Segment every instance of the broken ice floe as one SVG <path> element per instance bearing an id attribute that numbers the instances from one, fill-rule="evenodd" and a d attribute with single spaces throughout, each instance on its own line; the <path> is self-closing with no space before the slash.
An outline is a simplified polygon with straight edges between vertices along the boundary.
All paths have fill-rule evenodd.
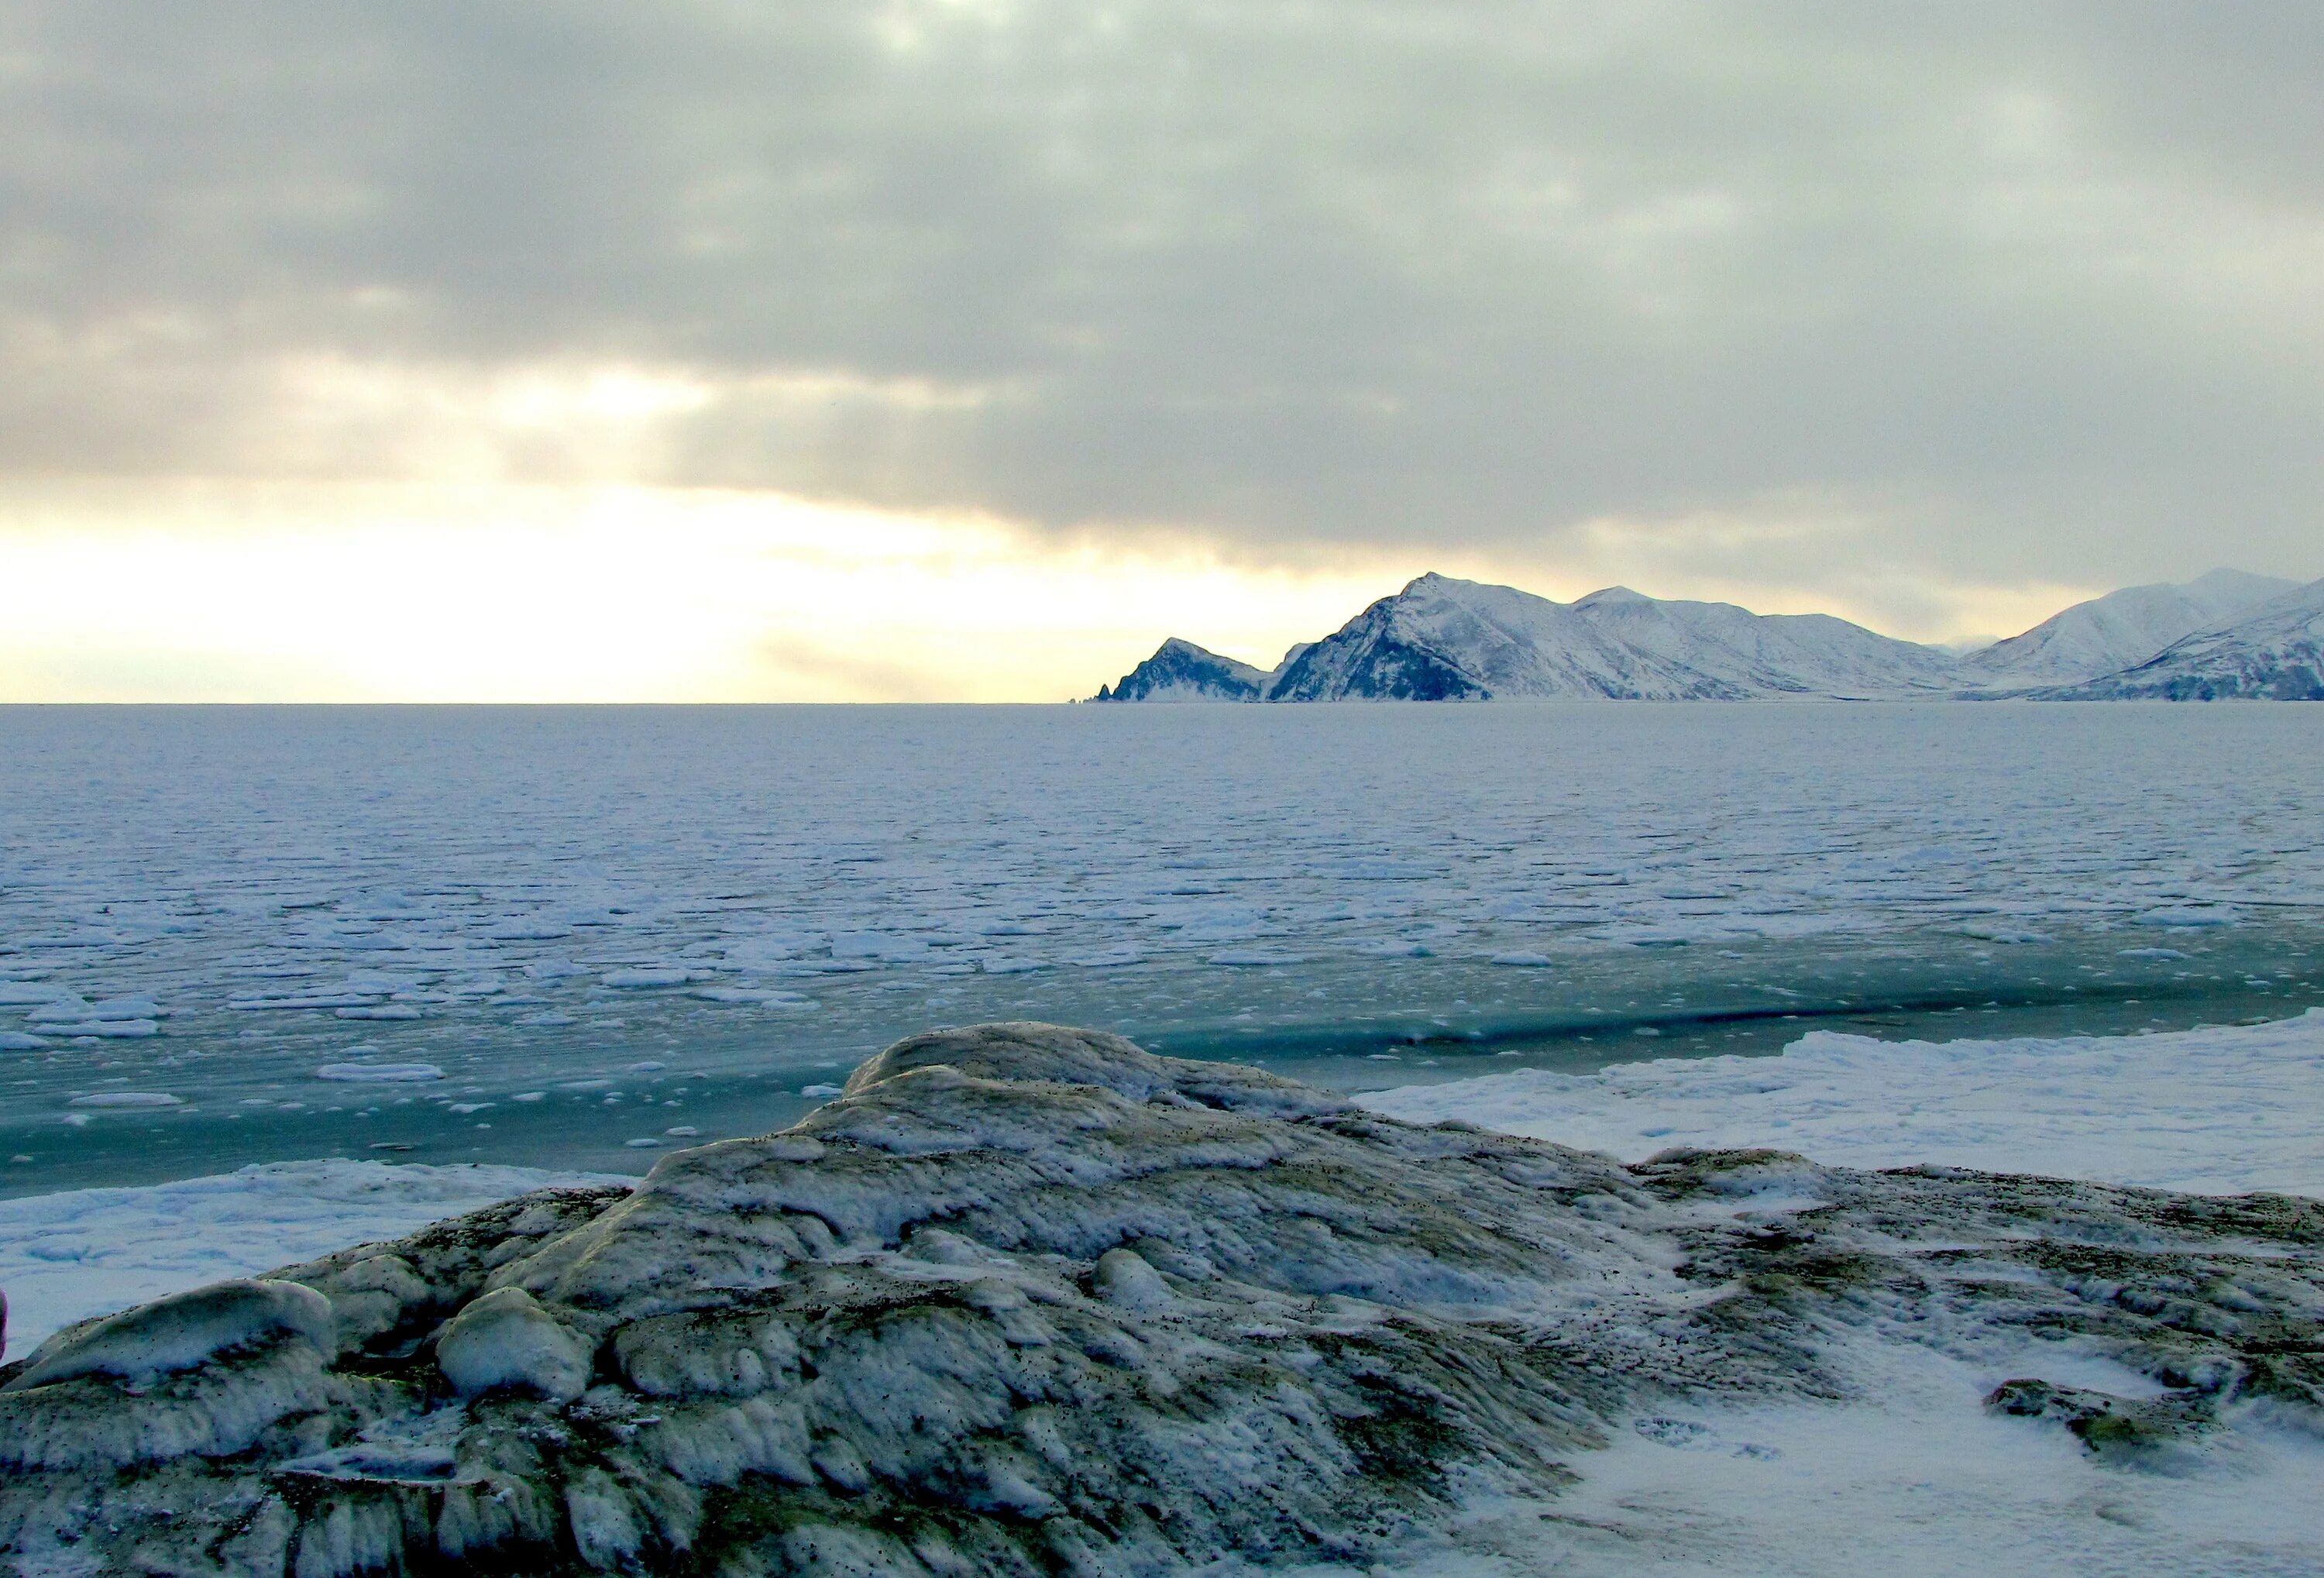
<path id="1" fill-rule="evenodd" d="M 358 1061 L 325 1065 L 315 1069 L 315 1077 L 322 1081 L 364 1084 L 401 1084 L 431 1082 L 444 1077 L 444 1070 L 437 1065 L 416 1062 L 378 1062 Z"/>

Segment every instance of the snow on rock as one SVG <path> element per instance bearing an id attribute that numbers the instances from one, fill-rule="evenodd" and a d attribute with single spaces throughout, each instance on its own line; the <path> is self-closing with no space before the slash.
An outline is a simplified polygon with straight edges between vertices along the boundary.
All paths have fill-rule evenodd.
<path id="1" fill-rule="evenodd" d="M 2180 640 L 2224 620 L 2232 620 L 2273 599 L 2296 590 L 2298 583 L 2221 568 L 2184 584 L 2157 584 L 2128 587 L 2070 606 L 2024 632 L 1965 655 L 1961 664 L 1966 680 L 1972 685 L 2001 689 L 2076 684 L 2140 665 Z"/>
<path id="2" fill-rule="evenodd" d="M 223 1279 L 250 1277 L 281 1264 L 284 1257 L 319 1254 L 355 1241 L 407 1235 L 430 1223 L 549 1186 L 625 1186 L 634 1180 L 498 1166 L 389 1165 L 377 1162 L 316 1160 L 268 1164 L 223 1175 L 143 1187 L 88 1189 L 0 1201 L 0 1284 L 10 1304 L 6 1355 L 18 1360 L 60 1327 Z"/>
<path id="3" fill-rule="evenodd" d="M 2264 697 L 2310 699 L 2324 695 L 2324 646 L 2318 619 L 2319 587 L 2222 568 L 2186 584 L 2131 586 L 2067 608 L 2028 632 L 1966 654 L 1894 639 L 1827 614 L 1762 615 L 1732 604 L 1661 599 L 1614 586 L 1566 604 L 1522 591 L 1428 573 L 1378 601 L 1324 639 L 1295 646 L 1274 670 L 1264 672 L 1174 637 L 1114 687 L 1101 687 L 1095 701 L 1232 701 L 1600 699 L 1737 700 L 1796 697 L 1895 698 L 2022 695 L 2049 699 Z"/>
<path id="4" fill-rule="evenodd" d="M 1832 1425 L 1892 1417 L 1899 1377 L 1948 1365 L 1964 1384 L 1918 1390 L 1914 1431 L 1891 1444 L 1932 1485 L 1955 1470 L 1924 1443 L 2008 1442 L 2086 1490 L 2049 1510 L 2059 1550 L 2087 1543 L 2128 1571 L 2295 1570 L 2324 1552 L 2312 1497 L 2264 1518 L 2161 1526 L 2114 1514 L 2153 1470 L 2238 1502 L 2280 1420 L 2318 1417 L 2324 1204 L 2269 1196 L 2217 1199 L 1937 1168 L 1874 1175 L 1770 1151 L 1674 1151 L 1640 1165 L 1465 1126 L 1413 1127 L 1260 1071 L 1156 1057 L 1111 1035 L 1005 1024 L 913 1037 L 858 1068 L 840 1098 L 783 1132 L 670 1154 L 635 1191 L 552 1190 L 272 1275 L 329 1301 L 337 1346 L 288 1334 L 134 1382 L 104 1371 L 46 1380 L 39 1367 L 85 1335 L 70 1333 L 0 1380 L 0 1553 L 23 1571 L 343 1573 L 445 1567 L 552 1573 L 1155 1573 L 1437 1561 L 1546 1571 L 1822 1571 L 1776 1549 L 1739 1568 L 1660 1562 L 1691 1537 L 1751 1550 L 1731 1494 Z M 1702 1463 L 1710 1501 L 1657 1453 Z M 1618 1493 L 1592 1491 L 1600 1459 Z"/>
<path id="5" fill-rule="evenodd" d="M 1194 703 L 1220 702 L 1254 702 L 1261 699 L 1269 675 L 1255 667 L 1213 652 L 1178 638 L 1170 638 L 1113 687 L 1102 686 L 1093 700 Z"/>
<path id="6" fill-rule="evenodd" d="M 237 1278 L 173 1296 L 93 1324 L 44 1345 L 5 1389 L 14 1390 L 50 1384 L 84 1375 L 105 1374 L 139 1381 L 191 1368 L 221 1353 L 253 1345 L 281 1333 L 303 1339 L 327 1355 L 335 1350 L 336 1335 L 330 1302 L 310 1288 L 290 1282 Z"/>
<path id="7" fill-rule="evenodd" d="M 2035 692 L 2043 699 L 2112 700 L 2324 700 L 2324 580 L 2318 580 L 2234 617 L 2188 634 L 2144 662 L 2081 685 Z"/>
<path id="8" fill-rule="evenodd" d="M 331 1389 L 323 1367 L 337 1347 L 331 1301 L 313 1289 L 290 1282 L 242 1280 L 188 1292 L 58 1334 L 0 1383 L 0 1463 L 23 1473 L 81 1472 L 106 1476 L 134 1464 L 239 1454 L 284 1417 L 326 1407 Z"/>
<path id="9" fill-rule="evenodd" d="M 522 1287 L 503 1287 L 475 1299 L 446 1324 L 437 1344 L 437 1362 L 445 1378 L 461 1397 L 473 1397 L 499 1389 L 519 1389 L 565 1402 L 581 1395 L 588 1377 L 591 1348 L 577 1333 L 553 1317 Z"/>
<path id="10" fill-rule="evenodd" d="M 1742 699 L 1777 697 L 1940 696 L 1957 684 L 1956 660 L 1946 651 L 1889 638 L 1829 615 L 1761 615 L 1731 604 L 1655 599 L 1617 586 L 1565 604 L 1518 590 L 1429 574 L 1375 604 L 1329 637 L 1298 649 L 1266 682 L 1267 700 Z"/>

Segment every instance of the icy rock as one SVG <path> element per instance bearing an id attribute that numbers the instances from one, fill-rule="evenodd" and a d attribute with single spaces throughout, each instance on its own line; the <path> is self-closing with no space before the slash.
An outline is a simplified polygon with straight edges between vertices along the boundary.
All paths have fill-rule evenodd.
<path id="1" fill-rule="evenodd" d="M 899 1041 L 858 1067 L 843 1089 L 853 1094 L 911 1069 L 942 1066 L 979 1079 L 1094 1085 L 1111 1090 L 1136 1103 L 1170 1096 L 1225 1111 L 1275 1117 L 1318 1116 L 1352 1110 L 1352 1103 L 1332 1094 L 1249 1066 L 1157 1057 L 1120 1036 L 1040 1024 L 1015 1023 L 931 1032 Z"/>
<path id="2" fill-rule="evenodd" d="M 309 1287 L 285 1281 L 237 1279 L 181 1293 L 60 1334 L 32 1355 L 25 1370 L 0 1389 L 14 1391 L 89 1374 L 105 1374 L 137 1380 L 192 1368 L 219 1354 L 284 1335 L 303 1339 L 327 1354 L 336 1348 L 334 1316 L 328 1298 Z"/>
<path id="3" fill-rule="evenodd" d="M 2061 1424 L 2095 1454 L 2142 1466 L 2168 1466 L 2189 1441 L 2200 1439 L 2216 1427 L 2215 1404 L 2200 1390 L 2190 1389 L 2152 1398 L 2126 1398 L 2088 1389 L 2057 1385 L 2034 1379 L 2018 1379 L 2005 1382 L 1986 1398 L 1987 1412 L 2019 1417 L 2043 1419 Z"/>
<path id="4" fill-rule="evenodd" d="M 504 1389 L 521 1389 L 558 1401 L 568 1401 L 581 1395 L 588 1379 L 590 1350 L 585 1340 L 555 1318 L 521 1287 L 502 1287 L 475 1299 L 447 1324 L 438 1343 L 437 1361 L 446 1379 L 463 1398 Z"/>
<path id="5" fill-rule="evenodd" d="M 199 1288 L 59 1333 L 0 1387 L 0 1461 L 24 1469 L 116 1469 L 135 1463 L 192 1454 L 219 1455 L 244 1451 L 285 1415 L 318 1408 L 328 1395 L 322 1366 L 337 1347 L 330 1301 L 311 1288 L 285 1281 L 244 1279 Z"/>
<path id="6" fill-rule="evenodd" d="M 614 1339 L 614 1352 L 621 1370 L 634 1389 L 648 1396 L 752 1396 L 796 1373 L 799 1350 L 789 1327 L 770 1312 L 701 1312 L 650 1318 L 625 1326 Z"/>
<path id="7" fill-rule="evenodd" d="M 1174 1298 L 1166 1281 L 1151 1264 L 1129 1249 L 1115 1249 L 1098 1257 L 1093 1283 L 1100 1298 L 1131 1310 L 1150 1311 L 1167 1307 Z"/>
<path id="8" fill-rule="evenodd" d="M 1849 1371 L 1850 1343 L 1941 1341 L 2020 1376 L 2054 1352 L 2062 1367 L 1995 1405 L 2099 1449 L 2131 1427 L 2201 1452 L 2254 1409 L 2324 1413 L 2324 1383 L 2308 1356 L 2324 1346 L 2324 1204 L 2270 1196 L 2218 1199 L 1950 1170 L 1866 1174 L 1769 1151 L 1674 1150 L 1635 1167 L 1540 1140 L 1395 1121 L 1259 1071 L 1154 1057 L 1118 1037 L 1020 1023 L 915 1036 L 859 1067 L 841 1096 L 783 1132 L 669 1153 L 635 1191 L 555 1189 L 276 1275 L 328 1300 L 337 1328 L 269 1328 L 144 1383 L 104 1371 L 0 1371 L 0 1560 L 34 1568 L 67 1549 L 87 1572 L 329 1573 L 469 1567 L 537 1573 L 1176 1573 L 1313 1561 L 1386 1562 L 1414 1535 L 1452 1535 L 1478 1498 L 1554 1499 L 1628 1420 L 1728 1398 L 1829 1400 L 1878 1383 Z M 2098 1360 L 2168 1389 L 2168 1407 L 2125 1407 L 2073 1389 Z M 107 1323 L 59 1337 L 33 1366 L 93 1350 Z M 1545 1566 L 1576 1529 L 1529 1525 Z M 116 1322 L 169 1326 L 166 1302 Z"/>

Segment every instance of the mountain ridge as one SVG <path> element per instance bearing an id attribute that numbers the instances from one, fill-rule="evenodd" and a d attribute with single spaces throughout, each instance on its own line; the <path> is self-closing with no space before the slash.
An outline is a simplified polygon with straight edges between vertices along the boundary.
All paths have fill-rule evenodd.
<path id="1" fill-rule="evenodd" d="M 2135 667 L 2190 633 L 2249 612 L 2299 587 L 2296 582 L 2220 568 L 2186 583 L 2133 586 L 2070 606 L 2023 633 L 1962 655 L 1963 671 L 1978 677 L 2030 685 L 2069 685 Z"/>
<path id="2" fill-rule="evenodd" d="M 2106 700 L 2276 700 L 2324 701 L 2324 579 L 2319 579 L 2242 614 L 2184 636 L 2141 664 L 2078 685 L 2034 693 L 2036 699 Z"/>
<path id="3" fill-rule="evenodd" d="M 1155 654 L 1138 665 L 1112 687 L 1102 686 L 1093 700 L 1163 702 L 1247 701 L 1261 699 L 1268 676 L 1268 672 L 1173 636 L 1165 640 Z"/>
<path id="4" fill-rule="evenodd" d="M 1273 670 L 1263 670 L 1175 637 L 1093 700 L 1187 702 L 1471 701 L 1529 699 L 1689 700 L 1968 698 L 2106 699 L 2118 693 L 2101 685 L 2201 636 L 2214 637 L 2202 675 L 2156 676 L 2145 694 L 2305 697 L 2319 671 L 2297 614 L 2282 632 L 2236 635 L 2241 623 L 2303 592 L 2291 581 L 2219 568 L 2190 582 L 2133 586 L 2073 605 L 2021 634 L 1966 653 L 1888 637 L 1830 614 L 1760 614 L 1731 604 L 1659 599 L 1615 585 L 1565 604 L 1509 587 L 1427 573 L 1368 606 L 1327 637 L 1294 646 Z"/>

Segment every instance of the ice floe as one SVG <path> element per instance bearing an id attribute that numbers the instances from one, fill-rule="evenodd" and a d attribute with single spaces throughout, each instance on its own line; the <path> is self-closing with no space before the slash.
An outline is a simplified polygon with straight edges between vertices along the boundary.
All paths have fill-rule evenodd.
<path id="1" fill-rule="evenodd" d="M 324 1065 L 314 1070 L 316 1079 L 331 1082 L 363 1084 L 406 1084 L 431 1082 L 444 1078 L 445 1070 L 438 1066 L 426 1063 L 356 1061 Z"/>

